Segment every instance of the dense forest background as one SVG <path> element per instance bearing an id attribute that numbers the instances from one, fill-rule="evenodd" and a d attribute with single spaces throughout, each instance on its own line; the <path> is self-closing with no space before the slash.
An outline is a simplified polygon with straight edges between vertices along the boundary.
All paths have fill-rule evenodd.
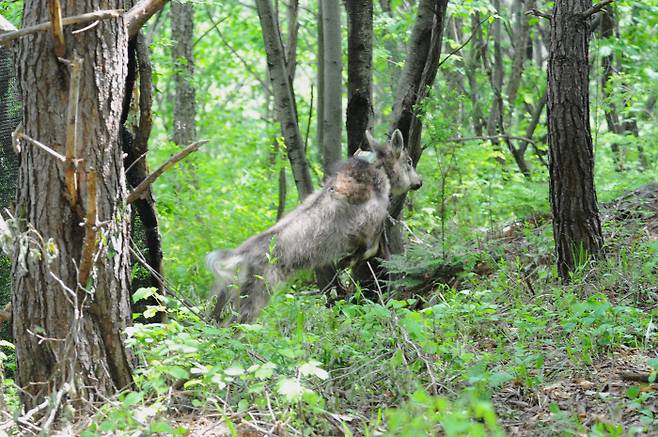
<path id="1" fill-rule="evenodd" d="M 545 435 L 647 435 L 658 430 L 658 397 L 653 382 L 658 368 L 656 318 L 658 314 L 658 109 L 658 1 L 614 1 L 592 17 L 589 50 L 589 111 L 595 163 L 595 185 L 603 221 L 604 257 L 582 260 L 566 285 L 556 270 L 549 188 L 546 104 L 550 14 L 554 3 L 540 0 L 480 0 L 448 3 L 438 73 L 426 97 L 414 107 L 423 125 L 418 171 L 425 181 L 421 190 L 408 194 L 402 216 L 406 249 L 383 263 L 392 275 L 386 294 L 368 294 L 343 272 L 346 295 L 321 295 L 308 271 L 277 291 L 256 324 L 219 327 L 206 322 L 211 278 L 203 263 L 204 254 L 219 248 L 231 248 L 275 223 L 280 214 L 298 205 L 299 197 L 278 118 L 261 25 L 255 2 L 233 1 L 169 2 L 143 29 L 144 46 L 150 49 L 153 91 L 153 129 L 149 139 L 148 166 L 154 169 L 183 147 L 202 139 L 209 142 L 153 183 L 162 247 L 163 295 L 150 302 L 127 331 L 127 343 L 137 358 L 134 389 L 96 406 L 95 415 L 81 419 L 72 411 L 61 426 L 70 432 L 214 435 Z M 327 2 L 274 1 L 273 6 L 289 63 L 300 131 L 314 189 L 321 187 L 330 153 L 348 158 L 349 98 L 348 18 L 341 1 L 336 36 L 319 16 L 333 11 Z M 370 123 L 377 138 L 386 138 L 418 6 L 412 1 L 347 2 L 347 10 L 369 3 L 373 8 L 372 115 Z M 20 411 L 9 329 L 5 328 L 0 348 L 2 431 L 15 432 Z M 319 65 L 343 65 L 332 97 L 324 93 Z M 20 28 L 23 2 L 2 3 L 0 13 Z M 324 102 L 337 95 L 342 117 L 337 125 L 326 118 Z M 0 277 L 0 304 L 10 296 L 10 272 L 5 266 Z M 132 275 L 149 285 L 149 272 L 134 262 Z M 158 288 L 140 288 L 133 300 L 152 299 Z M 160 311 L 168 314 L 160 323 L 143 323 Z M 338 49 L 339 59 L 322 61 Z M 342 146 L 329 152 L 329 142 Z"/>

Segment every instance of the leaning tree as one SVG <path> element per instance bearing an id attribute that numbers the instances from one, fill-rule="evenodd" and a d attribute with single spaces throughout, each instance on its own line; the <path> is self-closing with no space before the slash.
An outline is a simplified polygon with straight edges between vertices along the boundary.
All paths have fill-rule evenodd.
<path id="1" fill-rule="evenodd" d="M 70 401 L 78 411 L 85 411 L 89 401 L 100 401 L 133 384 L 131 372 L 132 358 L 123 343 L 123 330 L 130 321 L 130 263 L 128 238 L 130 209 L 126 201 L 128 193 L 119 135 L 127 65 L 128 42 L 149 16 L 162 7 L 164 1 L 144 0 L 125 13 L 121 9 L 124 3 L 117 0 L 60 3 L 56 0 L 25 0 L 23 15 L 23 29 L 17 33 L 1 35 L 0 43 L 15 43 L 17 79 L 23 105 L 22 124 L 14 133 L 20 164 L 18 182 L 12 273 L 13 330 L 16 344 L 17 380 L 25 408 L 49 426 L 62 405 Z"/>

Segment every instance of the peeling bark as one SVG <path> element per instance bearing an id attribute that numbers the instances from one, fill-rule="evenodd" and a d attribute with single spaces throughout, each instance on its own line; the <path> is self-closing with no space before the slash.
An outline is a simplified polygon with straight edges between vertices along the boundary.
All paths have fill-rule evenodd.
<path id="1" fill-rule="evenodd" d="M 17 256 L 13 262 L 13 327 L 15 335 L 18 377 L 22 400 L 26 409 L 33 408 L 68 383 L 76 387 L 65 396 L 83 411 L 93 402 L 103 401 L 121 389 L 132 387 L 131 358 L 123 343 L 123 329 L 130 323 L 128 226 L 131 214 L 123 202 L 127 193 L 122 156 L 118 138 L 126 72 L 128 36 L 121 17 L 100 21 L 97 26 L 75 35 L 65 28 L 66 57 L 76 54 L 83 58 L 80 87 L 79 144 L 76 157 L 84 159 L 83 169 L 94 169 L 98 173 L 97 206 L 97 223 L 105 223 L 97 232 L 105 237 L 99 247 L 90 285 L 85 292 L 78 284 L 77 270 L 82 250 L 83 234 L 80 230 L 81 215 L 69 206 L 64 183 L 64 169 L 47 154 L 28 145 L 22 150 L 18 187 L 17 217 L 22 230 L 33 229 L 43 238 L 20 239 L 17 245 L 26 244 L 41 256 Z M 65 143 L 65 123 L 69 81 L 66 69 L 53 55 L 51 34 L 42 33 L 19 39 L 16 66 L 22 96 L 25 133 L 61 152 Z M 97 0 L 63 3 L 63 15 L 68 16 L 105 8 L 121 8 L 123 3 L 113 0 L 102 4 Z M 44 0 L 27 0 L 24 8 L 23 25 L 28 26 L 48 20 L 48 2 Z M 80 203 L 87 209 L 92 208 L 85 178 L 80 177 Z M 41 342 L 37 333 L 49 339 Z"/>

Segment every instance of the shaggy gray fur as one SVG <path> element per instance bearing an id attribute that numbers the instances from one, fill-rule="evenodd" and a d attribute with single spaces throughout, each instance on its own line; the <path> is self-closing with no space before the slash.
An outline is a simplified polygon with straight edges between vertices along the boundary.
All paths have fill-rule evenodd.
<path id="1" fill-rule="evenodd" d="M 388 216 L 389 197 L 420 188 L 422 182 L 404 148 L 402 134 L 396 129 L 389 144 L 379 144 L 367 133 L 369 144 L 376 156 L 372 159 L 351 158 L 340 165 L 335 175 L 327 180 L 324 187 L 311 195 L 300 205 L 267 230 L 248 239 L 236 249 L 213 251 L 206 256 L 206 264 L 216 278 L 212 292 L 218 298 L 212 315 L 220 321 L 222 311 L 227 304 L 232 304 L 239 315 L 238 320 L 243 323 L 251 322 L 268 302 L 270 294 L 268 288 L 285 279 L 298 270 L 322 267 L 347 258 L 353 263 L 374 256 L 377 252 L 385 221 Z"/>

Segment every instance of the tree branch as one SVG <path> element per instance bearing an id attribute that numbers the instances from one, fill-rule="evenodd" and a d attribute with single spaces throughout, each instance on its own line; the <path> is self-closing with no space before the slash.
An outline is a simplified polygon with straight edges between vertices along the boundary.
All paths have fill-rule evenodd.
<path id="1" fill-rule="evenodd" d="M 582 18 L 588 18 L 602 10 L 605 7 L 610 4 L 614 2 L 616 0 L 603 0 L 598 3 L 585 11 L 579 14 Z"/>
<path id="2" fill-rule="evenodd" d="M 66 157 L 53 150 L 53 149 L 21 132 L 16 134 L 18 139 L 23 139 L 46 152 L 60 161 L 66 162 Z"/>
<path id="3" fill-rule="evenodd" d="M 126 203 L 130 204 L 139 198 L 143 193 L 155 180 L 176 163 L 186 157 L 186 156 L 199 149 L 200 146 L 208 142 L 207 140 L 201 140 L 191 144 L 175 155 L 170 158 L 157 169 L 143 180 L 134 190 L 130 192 L 126 199 Z"/>
<path id="4" fill-rule="evenodd" d="M 443 64 L 453 55 L 465 47 L 471 40 L 475 35 L 480 26 L 486 21 L 490 18 L 490 16 L 480 21 L 478 24 L 477 28 L 472 31 L 470 35 L 465 42 L 452 51 L 442 60 L 441 60 L 437 66 L 437 68 L 440 68 L 442 64 Z"/>
<path id="5" fill-rule="evenodd" d="M 62 20 L 62 26 L 68 26 L 78 24 L 85 24 L 93 21 L 119 17 L 125 12 L 121 9 L 114 9 L 112 10 L 102 10 L 64 18 Z M 6 45 L 14 40 L 27 35 L 38 32 L 50 31 L 52 26 L 50 21 L 31 26 L 12 32 L 10 32 L 0 35 L 0 45 Z"/>
<path id="6" fill-rule="evenodd" d="M 546 19 L 550 21 L 551 19 L 551 15 L 547 13 L 538 10 L 534 8 L 527 10 L 524 15 L 531 15 L 539 17 Z"/>
<path id="7" fill-rule="evenodd" d="M 161 9 L 168 0 L 142 0 L 126 12 L 124 20 L 128 32 L 129 38 L 134 37 L 149 18 Z"/>
<path id="8" fill-rule="evenodd" d="M 649 379 L 650 379 L 651 374 L 649 373 L 624 372 L 622 371 L 619 375 L 622 380 L 626 381 L 630 381 L 644 383 L 650 383 Z M 653 382 L 658 382 L 658 378 L 657 380 Z"/>
<path id="9" fill-rule="evenodd" d="M 82 63 L 83 59 L 76 56 L 71 61 L 59 59 L 69 67 L 70 75 L 70 82 L 68 104 L 68 109 L 66 123 L 66 150 L 65 173 L 65 179 L 71 207 L 75 207 L 77 202 L 77 177 L 75 169 L 76 159 L 75 157 L 77 144 L 77 131 L 78 109 L 79 91 Z"/>
<path id="10" fill-rule="evenodd" d="M 61 11 L 61 5 L 59 0 L 50 0 L 49 3 L 50 16 L 52 25 L 51 30 L 53 36 L 54 46 L 54 52 L 57 57 L 63 57 L 66 51 L 63 29 Z"/>
<path id="11" fill-rule="evenodd" d="M 482 140 L 496 140 L 494 139 L 518 140 L 526 142 L 534 145 L 535 141 L 531 138 L 516 136 L 512 136 L 504 134 L 498 135 L 485 136 L 463 137 L 464 138 L 456 137 L 450 138 L 446 141 L 451 142 L 462 142 Z"/>

